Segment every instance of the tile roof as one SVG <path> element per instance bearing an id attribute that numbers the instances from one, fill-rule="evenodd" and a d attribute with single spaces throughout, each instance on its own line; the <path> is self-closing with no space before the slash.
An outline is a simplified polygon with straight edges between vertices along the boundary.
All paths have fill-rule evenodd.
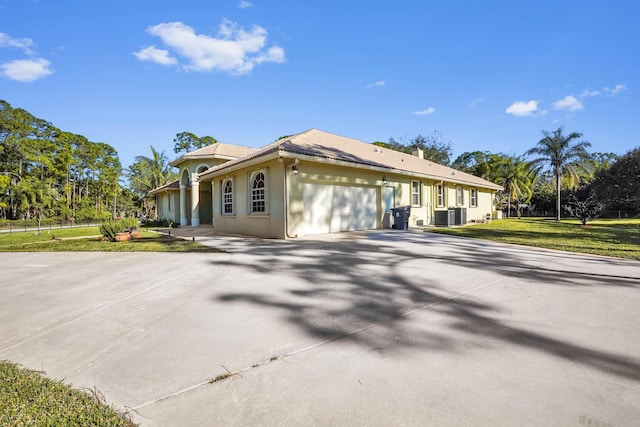
<path id="1" fill-rule="evenodd" d="M 170 190 L 179 190 L 179 180 L 176 180 L 156 188 L 150 191 L 149 190 L 149 194 L 154 194 L 159 193 L 163 191 Z"/>
<path id="2" fill-rule="evenodd" d="M 325 132 L 316 129 L 312 129 L 289 137 L 283 138 L 256 151 L 245 156 L 210 169 L 202 173 L 201 176 L 213 175 L 219 170 L 231 168 L 236 165 L 276 152 L 286 153 L 332 160 L 387 169 L 392 172 L 408 173 L 444 181 L 478 186 L 498 190 L 503 188 L 486 180 L 419 157 L 383 148 L 357 140 Z"/>
<path id="3" fill-rule="evenodd" d="M 216 143 L 187 153 L 169 163 L 173 166 L 178 165 L 184 161 L 191 159 L 202 158 L 231 158 L 233 159 L 243 157 L 258 150 L 257 148 L 248 147 L 222 143 Z"/>

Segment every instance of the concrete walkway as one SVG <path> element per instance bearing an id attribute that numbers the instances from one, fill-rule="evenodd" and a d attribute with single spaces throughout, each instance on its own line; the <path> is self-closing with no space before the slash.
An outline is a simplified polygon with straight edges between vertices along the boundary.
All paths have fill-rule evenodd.
<path id="1" fill-rule="evenodd" d="M 129 409 L 137 422 L 146 426 L 207 425 L 495 426 L 637 426 L 640 413 L 640 263 L 629 261 L 510 246 L 418 232 L 377 231 L 334 235 L 291 241 L 275 241 L 203 234 L 191 237 L 227 252 L 207 254 L 95 253 L 5 253 L 0 258 L 0 356 L 80 387 L 98 388 L 115 407 Z"/>

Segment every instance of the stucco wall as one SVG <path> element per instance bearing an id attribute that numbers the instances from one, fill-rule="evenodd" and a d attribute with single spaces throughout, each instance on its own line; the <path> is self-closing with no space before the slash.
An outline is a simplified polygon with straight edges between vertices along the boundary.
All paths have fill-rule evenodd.
<path id="1" fill-rule="evenodd" d="M 434 223 L 434 209 L 436 209 L 436 186 L 440 181 L 386 173 L 370 169 L 300 160 L 296 164 L 298 173 L 292 172 L 293 159 L 275 159 L 259 165 L 241 169 L 225 175 L 217 176 L 213 182 L 212 208 L 214 225 L 219 232 L 248 235 L 268 238 L 293 238 L 303 236 L 305 212 L 303 188 L 305 184 L 318 184 L 373 188 L 377 193 L 375 210 L 377 218 L 377 229 L 389 225 L 389 221 L 385 219 L 386 206 L 384 196 L 385 188 L 394 188 L 394 207 L 411 205 L 410 226 L 426 226 Z M 258 170 L 264 170 L 268 176 L 268 214 L 250 214 L 250 176 Z M 470 207 L 470 187 L 462 186 L 464 193 L 464 202 L 462 206 L 467 208 L 467 221 L 479 220 L 491 212 L 492 192 L 477 187 L 477 207 Z M 222 213 L 222 185 L 226 178 L 233 178 L 234 190 L 234 211 L 232 215 Z M 456 184 L 444 182 L 446 195 L 445 208 L 456 205 Z M 420 183 L 420 201 L 416 204 L 412 203 L 412 180 Z M 288 204 L 288 212 L 285 212 L 285 204 Z"/>
<path id="2" fill-rule="evenodd" d="M 213 223 L 217 231 L 225 233 L 249 235 L 267 238 L 285 238 L 284 225 L 285 221 L 284 202 L 284 160 L 274 160 L 256 167 L 250 167 L 217 177 L 213 181 L 212 203 Z M 267 213 L 250 214 L 250 176 L 256 171 L 264 171 L 267 179 Z M 222 213 L 222 197 L 221 184 L 228 178 L 233 179 L 234 191 L 234 211 L 232 215 Z M 205 181 L 200 184 L 205 186 Z"/>
<path id="3" fill-rule="evenodd" d="M 179 165 L 179 176 L 182 176 L 183 171 L 187 170 L 190 177 L 192 173 L 200 172 L 204 169 L 207 169 L 226 162 L 228 161 L 227 159 L 205 158 L 207 159 L 190 159 L 185 161 Z"/>
<path id="4" fill-rule="evenodd" d="M 301 161 L 296 165 L 300 173 L 296 174 L 289 172 L 289 217 L 288 226 L 290 236 L 302 236 L 304 232 L 304 202 L 303 187 L 304 183 L 337 185 L 376 188 L 377 192 L 377 198 L 376 214 L 378 218 L 377 228 L 382 228 L 382 222 L 384 214 L 381 203 L 381 192 L 383 173 L 364 169 L 356 169 L 349 167 L 305 161 Z M 400 197 L 396 190 L 396 200 Z M 389 180 L 389 186 L 395 185 Z"/>
<path id="5" fill-rule="evenodd" d="M 179 222 L 179 191 L 166 191 L 157 195 L 158 216 L 159 218 L 171 221 L 175 223 Z M 171 199 L 171 203 L 169 203 L 169 199 Z"/>

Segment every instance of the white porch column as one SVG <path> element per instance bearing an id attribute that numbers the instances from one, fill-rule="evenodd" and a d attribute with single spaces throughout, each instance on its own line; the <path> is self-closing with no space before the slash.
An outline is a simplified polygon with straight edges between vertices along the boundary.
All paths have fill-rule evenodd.
<path id="1" fill-rule="evenodd" d="M 180 184 L 180 226 L 184 226 L 188 225 L 188 220 L 186 215 L 187 211 L 187 186 L 183 184 Z"/>
<path id="2" fill-rule="evenodd" d="M 191 226 L 195 227 L 200 225 L 199 212 L 199 182 L 196 174 L 192 174 L 191 189 Z"/>

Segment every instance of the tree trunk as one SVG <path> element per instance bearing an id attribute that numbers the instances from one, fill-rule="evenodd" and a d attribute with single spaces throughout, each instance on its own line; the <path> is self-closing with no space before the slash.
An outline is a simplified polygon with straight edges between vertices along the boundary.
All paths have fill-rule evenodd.
<path id="1" fill-rule="evenodd" d="M 561 208 L 561 202 L 560 198 L 561 188 L 561 182 L 559 173 L 556 173 L 556 221 L 560 222 L 561 216 L 560 210 Z"/>

